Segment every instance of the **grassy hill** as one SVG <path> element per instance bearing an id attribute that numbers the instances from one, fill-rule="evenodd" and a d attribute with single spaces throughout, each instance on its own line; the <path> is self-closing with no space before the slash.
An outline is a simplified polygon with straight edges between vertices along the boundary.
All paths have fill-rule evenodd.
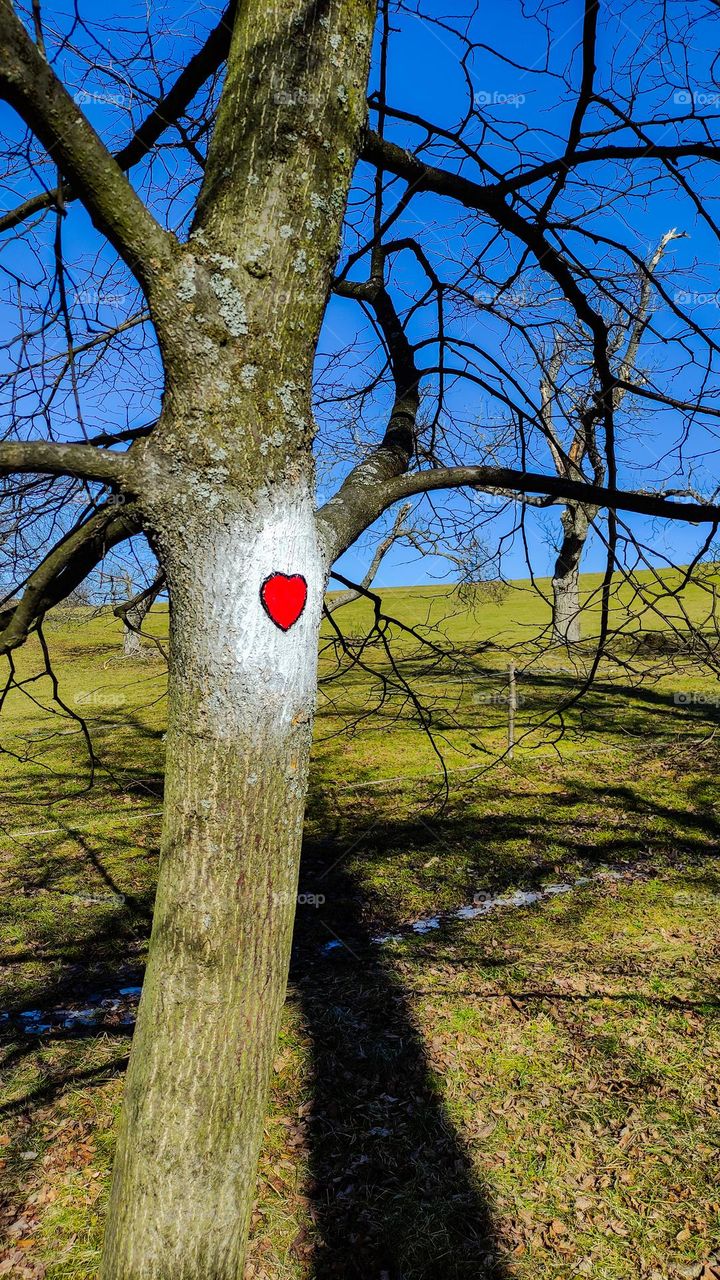
<path id="1" fill-rule="evenodd" d="M 685 613 L 715 643 L 709 616 L 719 576 L 709 566 L 703 584 L 682 589 L 682 574 L 642 577 L 643 602 L 625 585 L 612 600 L 613 650 L 581 704 L 556 713 L 583 685 L 597 628 L 599 578 L 585 578 L 587 643 L 574 658 L 547 645 L 548 582 L 512 584 L 496 599 L 481 591 L 469 602 L 445 586 L 382 590 L 383 627 L 368 639 L 374 606 L 365 600 L 334 614 L 345 640 L 326 622 L 321 643 L 321 684 L 291 987 L 275 1066 L 247 1280 L 509 1277 L 532 1280 L 579 1275 L 618 1280 L 714 1275 L 718 1230 L 720 868 L 716 678 L 675 635 Z M 149 930 L 161 819 L 165 673 L 162 655 L 149 641 L 143 662 L 120 657 L 120 626 L 111 614 L 65 609 L 46 622 L 53 677 L 35 640 L 16 656 L 16 687 L 7 693 L 0 722 L 2 934 L 0 1161 L 4 1189 L 0 1275 L 94 1280 L 124 1067 Z M 506 758 L 508 664 L 517 664 L 519 707 L 515 757 Z M 161 644 L 167 632 L 167 610 L 158 606 L 149 625 Z"/>

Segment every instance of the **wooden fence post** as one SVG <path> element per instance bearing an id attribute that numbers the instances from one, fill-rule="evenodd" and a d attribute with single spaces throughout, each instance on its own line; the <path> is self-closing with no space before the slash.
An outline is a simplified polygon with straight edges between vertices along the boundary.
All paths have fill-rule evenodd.
<path id="1" fill-rule="evenodd" d="M 507 756 L 511 761 L 514 757 L 515 733 L 515 722 L 517 707 L 517 697 L 516 672 L 515 663 L 511 662 L 509 668 L 508 722 L 508 747 Z"/>

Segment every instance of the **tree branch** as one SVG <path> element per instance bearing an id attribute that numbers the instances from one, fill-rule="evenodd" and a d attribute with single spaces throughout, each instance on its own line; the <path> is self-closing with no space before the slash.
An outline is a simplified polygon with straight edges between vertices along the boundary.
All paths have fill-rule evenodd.
<path id="1" fill-rule="evenodd" d="M 166 577 L 164 572 L 160 572 L 150 585 L 126 601 L 115 607 L 114 612 L 128 632 L 140 637 L 146 634 L 142 629 L 142 625 L 148 613 L 154 604 L 158 596 L 166 587 Z M 156 636 L 150 635 L 149 637 L 164 659 L 168 662 L 168 654 L 164 645 Z"/>
<path id="2" fill-rule="evenodd" d="M 0 444 L 0 475 L 25 473 L 75 476 L 91 481 L 121 486 L 128 481 L 131 470 L 129 453 L 114 453 L 86 444 L 60 444 L 38 440 L 34 441 L 5 442 Z"/>
<path id="3" fill-rule="evenodd" d="M 11 0 L 0 0 L 0 94 L 16 111 L 37 136 L 83 202 L 94 224 L 109 240 L 147 292 L 159 269 L 171 262 L 174 238 L 160 226 L 132 187 L 94 129 L 63 86 L 13 10 Z"/>
<path id="4" fill-rule="evenodd" d="M 567 149 L 563 156 L 542 163 L 522 173 L 492 181 L 483 186 L 463 177 L 438 169 L 433 172 L 444 174 L 448 180 L 455 180 L 484 192 L 489 200 L 513 194 L 548 178 L 552 179 L 579 166 L 610 161 L 656 160 L 662 163 L 673 163 L 682 158 L 720 161 L 720 151 L 713 141 L 668 144 L 654 143 L 649 140 L 641 145 L 620 145 L 608 144 L 580 150 Z M 368 131 L 361 157 L 370 163 L 398 172 L 388 160 L 397 151 L 416 161 L 418 168 L 433 168 L 425 165 L 410 152 L 382 138 L 376 132 Z M 446 130 L 406 113 L 393 111 L 393 115 L 422 127 L 433 133 L 457 143 L 459 139 Z M 482 168 L 480 156 L 473 157 Z M 449 187 L 445 194 L 453 195 Z M 399 176 L 408 177 L 405 172 Z M 417 185 L 416 190 L 424 189 Z"/>
<path id="5" fill-rule="evenodd" d="M 696 142 L 681 144 L 655 144 L 649 141 L 644 146 L 605 145 L 573 152 L 557 159 L 545 162 L 521 174 L 503 179 L 494 185 L 494 190 L 499 194 L 511 194 L 547 178 L 552 178 L 561 170 L 566 172 L 578 166 L 591 163 L 603 163 L 608 161 L 657 160 L 662 163 L 672 163 L 682 158 L 711 160 L 717 162 L 720 158 L 720 151 L 714 142 Z"/>
<path id="6" fill-rule="evenodd" d="M 635 374 L 639 347 L 648 323 L 648 316 L 651 299 L 651 293 L 654 274 L 659 265 L 667 245 L 674 240 L 684 238 L 684 234 L 673 228 L 663 235 L 647 264 L 640 273 L 640 292 L 637 313 L 632 322 L 629 318 L 626 328 L 629 333 L 628 343 L 618 373 L 619 382 L 625 383 Z M 627 387 L 621 386 L 615 391 L 615 406 L 620 404 L 626 393 Z"/>
<path id="7" fill-rule="evenodd" d="M 388 550 L 405 531 L 403 526 L 405 519 L 412 508 L 412 503 L 408 502 L 399 509 L 392 528 L 388 534 L 378 545 L 372 560 L 361 582 L 355 586 L 347 589 L 325 603 L 325 613 L 331 614 L 348 604 L 361 598 L 365 590 L 370 587 Z"/>
<path id="8" fill-rule="evenodd" d="M 337 539 L 342 540 L 345 522 L 349 519 L 360 528 L 351 541 L 373 520 L 363 523 L 366 504 L 373 493 L 389 480 L 405 473 L 414 455 L 416 423 L 419 406 L 419 377 L 414 350 L 408 339 L 382 276 L 366 282 L 335 281 L 334 289 L 339 295 L 357 299 L 373 307 L 388 350 L 395 387 L 395 399 L 383 440 L 370 456 L 355 467 L 336 495 L 323 508 L 321 513 L 322 536 L 329 548 Z"/>
<path id="9" fill-rule="evenodd" d="M 497 185 L 484 186 L 464 177 L 425 163 L 410 152 L 372 133 L 368 133 L 362 153 L 363 158 L 386 169 L 407 181 L 415 192 L 431 192 L 457 200 L 464 206 L 488 214 L 506 231 L 515 236 L 529 249 L 540 265 L 556 282 L 578 317 L 589 329 L 593 338 L 593 352 L 601 388 L 599 396 L 606 422 L 609 472 L 614 476 L 615 471 L 612 418 L 614 384 L 607 355 L 607 329 L 601 314 L 594 310 L 564 257 L 546 238 L 541 225 L 530 222 L 505 200 Z"/>
<path id="10" fill-rule="evenodd" d="M 115 162 L 123 172 L 128 171 L 145 157 L 168 128 L 176 124 L 203 85 L 219 68 L 227 57 L 238 0 L 232 1 L 202 47 L 190 60 L 168 92 L 145 118 L 122 149 L 114 154 Z M 62 188 L 38 193 L 0 218 L 0 233 L 10 230 L 35 214 L 54 207 L 61 201 L 66 204 L 74 199 L 77 194 L 70 185 L 64 184 Z"/>
<path id="11" fill-rule="evenodd" d="M 614 511 L 620 510 L 690 523 L 720 524 L 720 505 L 676 502 L 660 495 L 620 490 L 560 477 L 484 465 L 441 468 L 377 479 L 375 471 L 379 450 L 351 472 L 338 492 L 317 514 L 330 564 L 345 550 L 393 503 L 420 493 L 466 487 L 485 492 L 512 491 L 513 496 L 534 493 L 591 504 Z"/>
<path id="12" fill-rule="evenodd" d="M 32 629 L 44 616 L 50 608 L 64 599 L 82 582 L 105 555 L 109 549 L 130 536 L 139 529 L 139 518 L 132 507 L 120 509 L 111 504 L 101 509 L 87 520 L 78 525 L 57 544 L 28 578 L 21 600 L 0 613 L 0 653 L 7 653 L 23 643 Z"/>
<path id="13" fill-rule="evenodd" d="M 596 73 L 595 59 L 599 8 L 599 0 L 585 0 L 582 47 L 582 77 L 577 100 L 571 121 L 565 152 L 550 191 L 543 203 L 540 220 L 544 223 L 548 213 L 563 188 L 571 166 L 571 160 L 581 139 L 583 121 L 593 97 L 594 78 Z"/>

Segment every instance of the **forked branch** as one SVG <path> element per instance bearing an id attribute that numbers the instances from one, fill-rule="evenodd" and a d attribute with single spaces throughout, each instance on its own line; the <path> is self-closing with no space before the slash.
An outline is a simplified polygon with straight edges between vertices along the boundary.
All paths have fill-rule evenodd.
<path id="1" fill-rule="evenodd" d="M 113 155 L 120 170 L 126 172 L 141 161 L 152 149 L 166 131 L 178 122 L 203 85 L 219 68 L 227 57 L 238 0 L 232 0 L 203 45 L 182 70 L 174 84 L 143 120 L 123 148 Z M 61 204 L 65 205 L 74 199 L 77 193 L 69 182 L 60 188 L 39 192 L 0 218 L 0 233 L 14 228 L 33 215 Z"/>

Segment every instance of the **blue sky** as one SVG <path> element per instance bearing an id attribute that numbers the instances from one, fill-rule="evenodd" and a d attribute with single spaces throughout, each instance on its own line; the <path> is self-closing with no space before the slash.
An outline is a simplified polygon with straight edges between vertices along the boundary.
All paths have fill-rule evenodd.
<path id="1" fill-rule="evenodd" d="M 498 133 L 482 147 L 485 161 L 503 170 L 516 138 L 530 162 L 560 154 L 574 101 L 553 74 L 569 67 L 576 84 L 580 65 L 570 60 L 580 38 L 581 0 L 532 7 L 532 12 L 547 12 L 551 33 L 550 76 L 545 74 L 541 24 L 527 21 L 531 6 L 507 0 L 493 6 L 454 0 L 452 14 L 466 18 L 468 34 L 485 45 L 467 63 L 468 82 L 478 104 L 489 103 Z M 640 199 L 614 195 L 594 215 L 585 210 L 586 225 L 622 240 L 643 257 L 671 225 L 680 227 L 688 237 L 673 245 L 673 289 L 682 288 L 692 296 L 695 320 L 713 330 L 717 329 L 717 244 L 700 211 L 647 169 L 648 184 Z M 717 22 L 698 17 L 699 4 L 669 3 L 669 20 L 691 45 L 688 67 L 657 51 L 657 70 L 637 70 L 657 35 L 652 16 L 658 6 L 634 1 L 626 5 L 604 4 L 597 87 L 607 88 L 605 67 L 612 57 L 634 64 L 641 81 L 646 118 L 669 107 L 674 93 L 711 91 L 711 56 L 717 45 Z M 459 65 L 460 41 L 426 19 L 445 17 L 448 7 L 433 0 L 419 13 L 393 12 L 388 82 L 390 105 L 452 128 L 468 102 L 468 86 Z M 104 36 L 90 53 L 100 71 L 88 80 L 88 71 L 67 56 L 59 62 L 71 90 L 90 93 L 84 106 L 96 128 L 112 146 L 126 139 L 131 119 L 142 117 L 143 103 L 126 98 L 112 73 L 145 21 L 146 8 L 135 0 L 114 0 L 103 7 Z M 97 280 L 102 281 L 100 315 L 105 324 L 118 320 L 132 301 L 132 288 L 123 269 L 116 269 L 81 209 L 74 204 L 64 224 L 65 245 L 70 263 L 77 263 L 74 288 L 78 318 Z M 112 422 L 135 425 L 150 420 L 157 405 L 156 364 L 152 353 L 138 343 L 123 367 L 118 361 L 112 388 L 99 377 L 87 390 L 88 421 L 95 431 Z M 425 195 L 413 202 L 394 233 L 418 236 L 435 266 L 453 262 L 460 247 L 482 261 L 488 232 L 447 203 Z M 646 407 L 620 451 L 620 482 L 626 487 L 652 486 L 668 469 L 658 461 L 681 429 L 679 414 Z M 487 350 L 536 401 L 538 372 L 481 307 L 463 320 L 463 336 L 480 336 Z M 166 32 L 157 47 L 181 58 L 191 36 L 212 26 L 218 10 L 172 2 L 152 8 L 154 29 Z M 359 336 L 357 366 L 373 370 L 372 334 L 354 304 L 339 299 L 331 304 L 320 348 L 326 354 Z M 421 583 L 454 574 L 445 561 L 398 546 L 385 559 L 379 580 L 383 584 Z M 683 563 L 694 554 L 701 536 L 689 526 L 669 526 L 629 516 L 628 523 L 656 553 Z M 448 401 L 449 415 L 497 430 L 503 406 L 468 383 L 455 387 Z M 528 516 L 528 530 L 535 573 L 549 572 L 560 510 Z M 39 260 L 52 270 L 52 246 L 49 234 L 37 253 L 7 241 L 0 252 L 0 267 L 36 278 Z M 712 438 L 701 435 L 686 455 L 695 484 L 712 488 L 716 471 Z M 478 275 L 474 286 L 481 290 L 500 283 L 513 267 L 513 248 L 504 255 L 494 249 L 487 257 L 490 285 Z M 163 172 L 158 165 L 133 173 L 133 180 L 161 210 Z M 399 299 L 418 290 L 421 276 L 405 255 L 393 276 Z M 505 576 L 527 576 L 525 549 L 517 537 L 503 558 Z M 352 577 L 362 573 L 369 552 L 365 542 L 344 556 L 341 568 Z M 672 383 L 676 395 L 693 390 L 695 370 L 679 366 L 673 356 Z M 44 4 L 47 27 L 66 25 L 67 3 Z M 603 567 L 603 542 L 596 537 L 587 549 L 586 569 Z M 389 392 L 378 394 L 369 428 L 380 432 Z M 418 143 L 421 135 L 405 126 L 388 124 L 388 135 L 404 142 Z M 3 207 L 11 207 L 27 192 L 20 180 L 3 194 Z M 671 315 L 656 314 L 657 333 L 672 335 L 678 324 Z M 12 303 L 0 312 L 0 333 L 7 335 L 15 322 Z M 173 184 L 183 172 L 176 153 L 164 153 Z M 56 410 L 60 426 L 70 437 L 77 434 L 69 411 Z M 3 107 L 1 116 L 11 138 L 19 132 L 13 114 Z M 615 181 L 614 171 L 598 166 L 595 173 L 603 186 Z M 420 340 L 431 332 L 421 317 L 414 322 L 413 337 Z M 666 354 L 655 340 L 646 355 L 652 365 Z M 536 471 L 551 468 L 541 448 L 531 464 Z M 473 459 L 472 433 L 465 432 L 463 460 Z M 368 172 L 361 164 L 355 185 L 358 192 L 368 181 Z M 426 381 L 426 404 L 431 407 L 436 384 L 431 377 Z M 602 248 L 590 251 L 582 244 L 596 266 L 604 264 Z M 467 510 L 466 498 L 448 499 L 449 509 Z M 92 18 L 92 6 L 80 3 L 80 12 Z M 500 527 L 509 531 L 512 519 L 506 514 Z M 710 190 L 715 175 L 708 165 L 707 183 Z M 348 380 L 361 374 L 350 366 Z M 100 263 L 87 264 L 100 250 Z M 464 171 L 478 177 L 471 164 Z M 423 356 L 432 361 L 432 346 Z"/>
<path id="2" fill-rule="evenodd" d="M 470 19 L 469 34 L 488 45 L 468 63 L 468 78 L 479 102 L 492 100 L 495 117 L 511 136 L 519 134 L 530 161 L 560 155 L 575 100 L 544 74 L 544 43 L 528 46 L 528 25 L 518 4 L 508 0 L 501 5 L 482 5 L 474 19 L 475 4 L 453 5 L 453 13 L 463 12 Z M 657 169 L 647 169 L 650 180 L 646 199 L 611 199 L 592 221 L 603 234 L 620 239 L 644 259 L 669 227 L 677 226 L 687 237 L 672 244 L 667 261 L 673 272 L 669 292 L 679 289 L 693 297 L 693 319 L 718 336 L 717 242 L 694 204 L 656 179 Z M 415 16 L 394 17 L 388 80 L 391 105 L 451 128 L 467 104 L 468 87 L 459 69 L 458 44 L 452 36 Z M 703 20 L 696 5 L 669 5 L 667 13 L 689 52 L 688 66 L 663 55 L 663 75 L 644 79 L 645 113 L 684 114 L 687 90 L 712 96 L 711 66 L 717 44 L 718 18 Z M 661 456 L 682 431 L 680 415 L 645 405 L 638 426 L 642 436 L 620 446 L 620 483 L 629 488 L 657 485 Z M 653 5 L 603 5 L 596 84 L 601 91 L 609 85 L 606 66 L 611 58 L 635 59 L 651 49 Z M 694 528 L 629 516 L 625 522 L 653 552 L 654 562 L 690 560 L 703 537 Z M 572 84 L 579 80 L 577 48 L 581 30 L 582 4 L 548 5 L 551 35 L 550 66 L 553 70 L 572 68 Z M 448 573 L 447 563 L 414 557 L 398 547 L 385 560 L 379 580 L 389 584 L 423 580 Z M 528 516 L 533 568 L 539 574 L 551 572 L 561 509 Z M 707 493 L 717 484 L 717 442 L 699 432 L 699 443 L 686 451 L 683 476 Z M 447 218 L 445 203 L 426 196 L 415 202 L 396 233 L 418 234 L 418 222 Z M 525 548 L 517 537 L 502 563 L 507 576 L 527 576 Z M 591 538 L 583 567 L 597 571 L 604 567 L 605 550 L 602 538 Z M 482 395 L 470 387 L 462 396 L 462 411 L 471 413 L 474 396 L 480 417 L 489 408 Z M 502 171 L 508 150 L 497 145 L 483 148 L 483 157 Z M 675 317 L 658 313 L 653 323 L 660 334 L 678 333 Z M 676 395 L 690 390 L 694 380 L 679 368 L 669 390 Z M 419 141 L 419 132 L 389 125 L 388 133 L 399 141 Z M 441 258 L 446 249 L 440 229 L 424 239 L 431 257 L 435 240 Z M 662 358 L 662 348 L 653 339 L 643 348 L 651 365 Z M 610 165 L 592 169 L 601 185 L 614 181 Z M 441 17 L 448 11 L 445 5 L 430 3 L 424 12 Z M 339 335 L 346 337 L 352 322 L 345 306 Z M 717 182 L 709 166 L 702 179 L 710 193 Z M 362 557 L 350 552 L 351 572 L 359 572 Z M 532 368 L 523 371 L 529 388 L 534 393 Z M 549 459 L 540 457 L 533 469 L 549 469 Z M 467 176 L 479 176 L 469 165 Z M 336 304 L 333 321 L 343 305 Z"/>

